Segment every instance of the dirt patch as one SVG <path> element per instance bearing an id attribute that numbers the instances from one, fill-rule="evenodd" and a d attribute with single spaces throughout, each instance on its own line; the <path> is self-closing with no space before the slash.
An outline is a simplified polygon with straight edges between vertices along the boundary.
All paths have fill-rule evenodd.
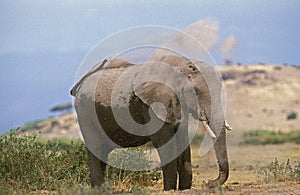
<path id="1" fill-rule="evenodd" d="M 213 151 L 204 156 L 199 158 L 199 146 L 193 145 L 192 150 L 193 178 L 192 190 L 163 192 L 162 190 L 162 181 L 158 182 L 156 186 L 147 188 L 151 194 L 227 194 L 231 195 L 258 194 L 300 194 L 300 181 L 291 180 L 287 179 L 282 181 L 271 181 L 269 182 L 263 181 L 263 175 L 257 173 L 260 168 L 267 166 L 277 157 L 279 162 L 286 162 L 287 159 L 290 159 L 292 165 L 300 161 L 299 150 L 300 152 L 300 145 L 290 144 L 285 144 L 281 145 L 251 146 L 228 145 L 228 148 L 230 164 L 230 175 L 228 181 L 221 188 L 209 189 L 205 186 L 205 182 L 216 177 L 217 175 L 217 167 Z"/>

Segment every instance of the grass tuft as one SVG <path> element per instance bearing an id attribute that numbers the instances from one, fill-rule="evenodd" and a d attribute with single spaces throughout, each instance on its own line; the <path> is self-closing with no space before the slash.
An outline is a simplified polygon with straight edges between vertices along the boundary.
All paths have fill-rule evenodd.
<path id="1" fill-rule="evenodd" d="M 296 165 L 292 166 L 290 165 L 290 161 L 288 158 L 286 162 L 281 163 L 275 158 L 274 162 L 271 162 L 268 166 L 260 168 L 256 170 L 256 174 L 259 179 L 267 183 L 272 182 L 284 182 L 293 180 L 294 181 L 300 181 L 300 160 Z"/>

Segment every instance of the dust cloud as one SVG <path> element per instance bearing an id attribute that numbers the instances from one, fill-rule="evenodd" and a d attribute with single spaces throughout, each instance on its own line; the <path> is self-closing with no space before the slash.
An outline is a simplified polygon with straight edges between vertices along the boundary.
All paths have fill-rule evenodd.
<path id="1" fill-rule="evenodd" d="M 232 59 L 235 58 L 235 53 L 231 52 L 237 49 L 239 45 L 237 38 L 232 34 L 223 40 L 219 37 L 220 27 L 219 21 L 208 18 L 204 18 L 193 23 L 181 29 L 181 33 L 179 32 L 175 35 L 171 36 L 160 45 L 164 48 L 171 48 L 173 51 L 166 49 L 159 49 L 154 53 L 154 58 L 159 58 L 159 56 L 174 54 L 174 50 L 180 54 L 188 54 L 188 56 L 195 57 L 199 59 L 205 59 L 205 55 L 214 50 L 213 56 L 226 60 L 228 58 Z"/>
<path id="2" fill-rule="evenodd" d="M 234 35 L 229 35 L 231 36 L 228 36 L 226 40 L 224 42 L 220 47 L 220 51 L 223 53 L 227 53 L 231 51 L 233 49 L 237 47 L 238 47 L 239 43 L 235 37 Z"/>

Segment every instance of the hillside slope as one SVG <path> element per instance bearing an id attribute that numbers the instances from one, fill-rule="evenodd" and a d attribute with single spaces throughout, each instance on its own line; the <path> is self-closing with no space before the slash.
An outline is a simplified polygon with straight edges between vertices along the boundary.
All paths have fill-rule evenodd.
<path id="1" fill-rule="evenodd" d="M 300 130 L 300 68 L 296 67 L 265 65 L 244 65 L 240 66 L 220 66 L 219 69 L 222 73 L 227 99 L 227 118 L 231 125 L 234 131 L 243 131 L 257 129 L 263 129 L 281 131 Z M 55 117 L 36 123 L 26 128 L 26 132 L 30 131 L 36 133 L 41 132 L 41 137 L 48 139 L 56 137 L 60 137 L 75 138 L 79 137 L 76 121 L 73 114 L 66 114 L 59 117 Z M 293 112 L 298 114 L 296 119 L 287 120 L 287 116 Z"/>
<path id="2" fill-rule="evenodd" d="M 282 131 L 295 130 L 300 129 L 300 123 L 299 116 L 295 119 L 290 120 L 286 119 L 288 115 L 294 112 L 300 114 L 300 68 L 294 67 L 264 65 L 249 65 L 247 66 L 228 66 L 220 68 L 223 76 L 226 89 L 227 101 L 227 116 L 233 128 L 240 131 L 256 129 L 281 130 Z"/>

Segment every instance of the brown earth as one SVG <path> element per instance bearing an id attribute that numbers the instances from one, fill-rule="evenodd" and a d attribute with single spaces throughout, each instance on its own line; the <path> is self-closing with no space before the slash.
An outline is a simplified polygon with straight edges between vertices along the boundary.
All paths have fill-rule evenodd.
<path id="1" fill-rule="evenodd" d="M 221 189 L 209 189 L 205 186 L 205 182 L 217 176 L 217 169 L 214 154 L 213 152 L 199 158 L 199 150 L 198 146 L 192 146 L 192 163 L 195 168 L 193 170 L 193 182 L 192 189 L 180 192 L 176 191 L 166 192 L 162 192 L 162 183 L 161 181 L 153 187 L 149 187 L 147 191 L 151 194 L 218 194 L 241 195 L 267 194 L 284 195 L 289 194 L 293 195 L 300 194 L 300 181 L 296 181 L 288 177 L 285 177 L 281 179 L 274 180 L 270 179 L 270 181 L 266 181 L 266 175 L 262 170 L 277 158 L 280 164 L 286 163 L 289 158 L 291 166 L 296 166 L 300 161 L 300 157 L 299 153 L 300 149 L 300 145 L 290 144 L 282 144 L 284 145 L 248 146 L 229 145 L 228 148 L 230 163 L 230 175 L 228 181 L 223 185 Z"/>

